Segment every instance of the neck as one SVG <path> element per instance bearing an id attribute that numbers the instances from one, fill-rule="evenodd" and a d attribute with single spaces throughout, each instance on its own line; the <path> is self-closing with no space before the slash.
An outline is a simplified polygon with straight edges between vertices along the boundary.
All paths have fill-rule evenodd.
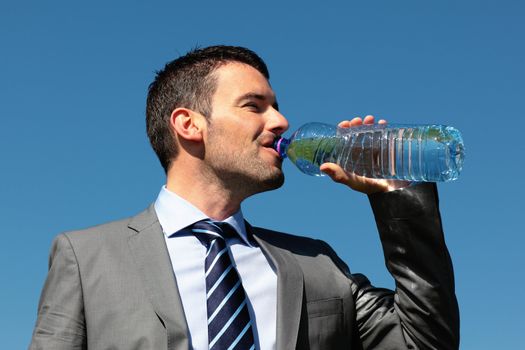
<path id="1" fill-rule="evenodd" d="M 188 201 L 213 220 L 223 220 L 234 214 L 240 209 L 240 205 L 243 199 L 236 196 L 233 191 L 229 191 L 223 186 L 219 182 L 197 176 L 186 176 L 176 172 L 168 173 L 166 188 Z"/>

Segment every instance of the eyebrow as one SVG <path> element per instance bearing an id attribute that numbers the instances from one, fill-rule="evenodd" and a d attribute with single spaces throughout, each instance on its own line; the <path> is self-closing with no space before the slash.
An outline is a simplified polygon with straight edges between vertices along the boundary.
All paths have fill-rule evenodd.
<path id="1" fill-rule="evenodd" d="M 267 99 L 268 98 L 264 95 L 252 92 L 249 92 L 239 97 L 236 101 L 238 103 L 239 103 L 244 100 L 254 99 L 262 101 L 266 101 Z M 278 103 L 275 97 L 274 98 L 274 102 L 271 106 L 277 110 L 279 110 Z"/>

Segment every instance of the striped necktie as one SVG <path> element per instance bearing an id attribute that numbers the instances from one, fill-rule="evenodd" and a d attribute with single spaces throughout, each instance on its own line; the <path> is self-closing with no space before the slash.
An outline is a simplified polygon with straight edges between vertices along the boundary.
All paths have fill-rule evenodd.
<path id="1" fill-rule="evenodd" d="M 230 224 L 207 220 L 198 222 L 191 226 L 192 233 L 207 247 L 205 262 L 208 332 L 209 350 L 248 350 L 255 349 L 252 325 L 247 305 L 247 298 L 237 271 L 232 262 L 226 244 L 225 239 L 236 236 L 236 231 Z"/>

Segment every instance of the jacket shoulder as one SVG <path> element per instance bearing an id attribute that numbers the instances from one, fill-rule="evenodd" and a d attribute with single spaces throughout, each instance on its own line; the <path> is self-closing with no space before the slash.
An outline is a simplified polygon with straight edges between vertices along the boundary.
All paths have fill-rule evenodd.
<path id="1" fill-rule="evenodd" d="M 66 237 L 70 241 L 72 245 L 95 243 L 98 242 L 102 243 L 114 240 L 119 240 L 128 237 L 146 227 L 158 222 L 153 206 L 150 207 L 136 215 L 125 218 L 104 223 L 83 229 L 64 232 L 58 236 Z"/>
<path id="2" fill-rule="evenodd" d="M 350 270 L 345 262 L 341 260 L 332 247 L 326 242 L 322 240 L 293 234 L 276 231 L 258 227 L 253 228 L 254 235 L 258 237 L 274 247 L 285 250 L 292 254 L 301 265 L 308 265 L 312 264 L 313 267 L 318 267 L 320 262 L 324 262 L 330 265 L 334 265 L 347 277 L 351 277 Z"/>
<path id="3" fill-rule="evenodd" d="M 252 231 L 254 235 L 273 245 L 290 251 L 293 253 L 294 251 L 307 253 L 307 251 L 316 251 L 325 250 L 328 245 L 327 243 L 321 240 L 299 235 L 292 234 L 268 229 L 259 227 L 252 227 Z"/>

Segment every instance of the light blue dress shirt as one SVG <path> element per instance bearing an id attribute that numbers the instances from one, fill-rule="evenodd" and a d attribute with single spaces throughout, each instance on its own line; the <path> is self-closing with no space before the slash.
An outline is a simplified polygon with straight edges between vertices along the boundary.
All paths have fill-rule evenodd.
<path id="1" fill-rule="evenodd" d="M 204 213 L 176 194 L 168 190 L 163 186 L 154 205 L 159 221 L 164 233 L 168 250 L 189 329 L 191 347 L 195 350 L 208 350 L 205 272 L 204 267 L 206 249 L 197 238 L 193 235 L 181 230 L 198 221 L 208 218 Z M 224 220 L 233 226 L 239 234 L 240 239 L 228 239 L 227 244 L 230 248 L 232 260 L 238 272 L 247 296 L 250 315 L 253 322 L 254 336 L 257 349 L 268 350 L 276 348 L 276 320 L 277 278 L 275 269 L 264 255 L 259 247 L 251 243 L 248 239 L 242 211 L 238 212 Z"/>

